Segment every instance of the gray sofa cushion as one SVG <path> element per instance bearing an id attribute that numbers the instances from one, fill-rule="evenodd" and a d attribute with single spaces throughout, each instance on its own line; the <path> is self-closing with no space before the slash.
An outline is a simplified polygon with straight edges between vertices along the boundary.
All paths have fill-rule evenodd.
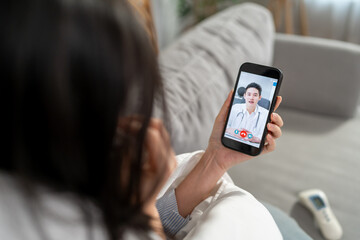
<path id="1" fill-rule="evenodd" d="M 168 48 L 161 52 L 159 62 L 164 82 L 165 92 L 169 113 L 171 127 L 170 132 L 172 143 L 177 154 L 205 148 L 211 131 L 214 120 L 229 91 L 233 88 L 239 67 L 243 62 L 248 61 L 264 64 L 271 64 L 273 55 L 274 30 L 272 18 L 267 9 L 255 4 L 248 3 L 235 6 L 223 11 L 204 21 L 183 35 Z M 159 116 L 162 111 L 157 108 L 154 115 Z"/>

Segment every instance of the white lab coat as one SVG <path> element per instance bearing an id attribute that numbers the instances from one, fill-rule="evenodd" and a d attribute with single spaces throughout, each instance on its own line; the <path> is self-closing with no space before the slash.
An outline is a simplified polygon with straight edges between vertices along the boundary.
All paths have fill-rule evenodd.
<path id="1" fill-rule="evenodd" d="M 231 108 L 231 112 L 229 117 L 228 126 L 226 127 L 229 127 L 237 129 L 245 129 L 251 132 L 254 137 L 256 137 L 261 138 L 263 133 L 265 124 L 266 124 L 268 113 L 269 111 L 261 106 L 257 105 L 255 110 L 253 113 L 249 114 L 249 113 L 246 109 L 246 105 L 245 103 L 243 104 L 236 104 Z"/>

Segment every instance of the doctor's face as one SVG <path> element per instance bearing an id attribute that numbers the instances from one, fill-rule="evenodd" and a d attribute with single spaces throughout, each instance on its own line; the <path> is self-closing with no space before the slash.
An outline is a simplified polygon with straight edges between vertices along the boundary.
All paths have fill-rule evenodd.
<path id="1" fill-rule="evenodd" d="M 260 93 L 259 95 L 259 90 L 255 88 L 248 88 L 245 93 L 244 96 L 244 98 L 246 102 L 246 106 L 249 107 L 256 107 L 257 104 L 261 98 Z"/>

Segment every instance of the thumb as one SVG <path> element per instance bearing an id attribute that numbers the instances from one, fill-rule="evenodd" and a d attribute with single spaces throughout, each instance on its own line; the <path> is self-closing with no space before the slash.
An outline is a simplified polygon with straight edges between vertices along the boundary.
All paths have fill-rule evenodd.
<path id="1" fill-rule="evenodd" d="M 277 96 L 276 101 L 275 108 L 274 106 L 274 110 L 275 112 L 280 105 L 282 101 L 282 97 L 281 96 Z"/>

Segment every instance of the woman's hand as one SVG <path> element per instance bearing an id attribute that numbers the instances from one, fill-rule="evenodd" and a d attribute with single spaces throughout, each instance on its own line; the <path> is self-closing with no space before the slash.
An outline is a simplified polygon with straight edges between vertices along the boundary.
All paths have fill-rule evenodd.
<path id="1" fill-rule="evenodd" d="M 221 168 L 224 172 L 233 166 L 237 164 L 253 158 L 253 157 L 230 149 L 226 147 L 221 143 L 221 139 L 226 119 L 230 106 L 231 98 L 233 91 L 231 91 L 228 96 L 219 113 L 215 120 L 214 126 L 209 140 L 209 144 L 205 155 L 211 155 L 217 166 Z M 271 113 L 271 122 L 267 124 L 268 133 L 266 136 L 266 140 L 264 148 L 262 154 L 270 152 L 274 150 L 276 146 L 275 139 L 279 138 L 282 135 L 281 128 L 283 125 L 283 121 L 279 114 L 275 113 Z M 282 100 L 282 96 L 278 96 L 276 100 L 276 104 L 274 110 L 278 108 Z"/>
<path id="2" fill-rule="evenodd" d="M 179 213 L 184 217 L 190 214 L 195 207 L 202 201 L 209 196 L 210 193 L 216 185 L 217 182 L 229 168 L 237 164 L 253 158 L 253 157 L 230 149 L 223 146 L 221 142 L 221 137 L 230 105 L 232 90 L 227 99 L 223 105 L 215 121 L 208 147 L 202 157 L 194 168 L 176 189 L 176 195 Z M 281 117 L 274 112 L 271 117 L 271 123 L 268 124 L 268 133 L 266 137 L 266 144 L 263 150 L 262 154 L 270 152 L 275 149 L 275 139 L 281 137 L 281 128 L 283 124 Z M 275 109 L 276 110 L 282 101 L 282 97 L 277 97 Z"/>

